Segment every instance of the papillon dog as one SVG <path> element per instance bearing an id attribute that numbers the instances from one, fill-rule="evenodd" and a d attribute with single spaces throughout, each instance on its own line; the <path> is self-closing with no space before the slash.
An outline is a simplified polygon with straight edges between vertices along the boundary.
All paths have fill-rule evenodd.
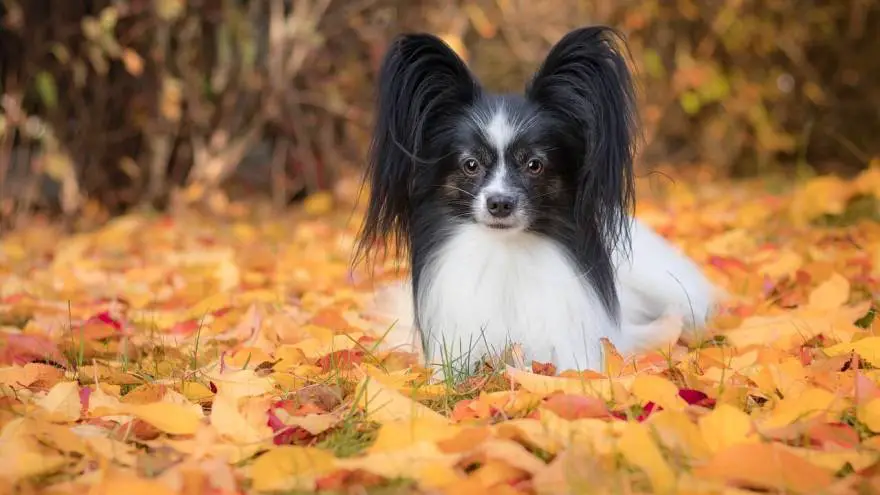
<path id="1" fill-rule="evenodd" d="M 525 361 L 553 362 L 559 370 L 602 370 L 604 336 L 624 355 L 659 347 L 699 333 L 716 301 L 716 290 L 693 261 L 634 217 L 634 160 L 638 131 L 634 83 L 627 61 L 625 40 L 615 29 L 602 26 L 579 28 L 566 35 L 552 48 L 522 94 L 493 94 L 484 88 L 461 59 L 444 41 L 430 34 L 398 35 L 386 53 L 379 74 L 375 128 L 366 178 L 371 193 L 357 247 L 360 255 L 378 247 L 407 255 L 412 278 L 383 303 L 417 331 L 423 356 L 429 363 L 497 353 L 510 344 L 518 344 Z"/>

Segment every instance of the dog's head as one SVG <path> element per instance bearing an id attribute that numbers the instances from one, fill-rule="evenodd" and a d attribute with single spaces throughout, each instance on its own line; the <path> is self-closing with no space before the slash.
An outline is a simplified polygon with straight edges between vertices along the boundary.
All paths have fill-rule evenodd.
<path id="1" fill-rule="evenodd" d="M 362 246 L 394 236 L 404 247 L 408 244 L 413 216 L 421 209 L 429 207 L 454 222 L 471 222 L 504 232 L 555 230 L 561 225 L 582 233 L 583 242 L 607 244 L 624 235 L 633 198 L 633 163 L 636 119 L 633 82 L 622 49 L 625 44 L 613 29 L 602 27 L 586 27 L 568 33 L 551 50 L 522 95 L 494 95 L 485 90 L 454 51 L 439 38 L 425 34 L 402 35 L 393 42 L 382 65 L 372 154 L 368 174 L 372 192 L 365 225 L 361 235 Z"/>

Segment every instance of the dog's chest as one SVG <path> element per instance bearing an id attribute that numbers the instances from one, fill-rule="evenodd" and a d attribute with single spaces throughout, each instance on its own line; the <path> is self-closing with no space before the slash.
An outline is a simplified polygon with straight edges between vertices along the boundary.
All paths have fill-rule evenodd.
<path id="1" fill-rule="evenodd" d="M 473 225 L 460 227 L 433 256 L 429 262 L 418 294 L 419 326 L 429 339 L 429 352 L 435 354 L 440 348 L 457 353 L 471 348 L 480 352 L 499 352 L 510 342 L 521 343 L 529 359 L 555 360 L 571 350 L 565 347 L 585 345 L 581 339 L 599 339 L 605 316 L 591 288 L 562 248 L 550 240 L 533 234 L 497 232 Z"/>

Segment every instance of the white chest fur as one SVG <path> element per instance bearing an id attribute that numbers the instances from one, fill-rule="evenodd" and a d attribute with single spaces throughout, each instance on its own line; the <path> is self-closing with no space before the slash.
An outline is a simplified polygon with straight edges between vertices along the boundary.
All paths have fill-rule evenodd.
<path id="1" fill-rule="evenodd" d="M 428 360 L 434 363 L 461 358 L 471 363 L 485 353 L 498 354 L 508 343 L 517 342 L 526 350 L 526 359 L 557 363 L 558 369 L 599 369 L 602 364 L 601 338 L 617 332 L 593 290 L 562 248 L 550 240 L 533 234 L 493 231 L 477 225 L 461 225 L 429 261 L 417 299 L 421 329 L 428 341 Z"/>

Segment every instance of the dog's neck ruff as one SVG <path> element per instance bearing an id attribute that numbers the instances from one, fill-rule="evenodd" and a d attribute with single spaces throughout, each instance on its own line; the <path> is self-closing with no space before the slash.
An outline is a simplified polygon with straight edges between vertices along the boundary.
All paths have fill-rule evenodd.
<path id="1" fill-rule="evenodd" d="M 448 357 L 466 359 L 468 363 L 450 363 L 454 366 L 469 366 L 484 354 L 498 355 L 509 343 L 520 343 L 527 352 L 526 359 L 554 363 L 561 369 L 599 369 L 602 365 L 601 337 L 611 337 L 617 330 L 587 277 L 563 247 L 551 239 L 533 233 L 496 231 L 474 224 L 458 225 L 427 261 L 416 295 L 418 325 L 426 342 L 427 360 L 433 364 L 444 364 Z"/>

